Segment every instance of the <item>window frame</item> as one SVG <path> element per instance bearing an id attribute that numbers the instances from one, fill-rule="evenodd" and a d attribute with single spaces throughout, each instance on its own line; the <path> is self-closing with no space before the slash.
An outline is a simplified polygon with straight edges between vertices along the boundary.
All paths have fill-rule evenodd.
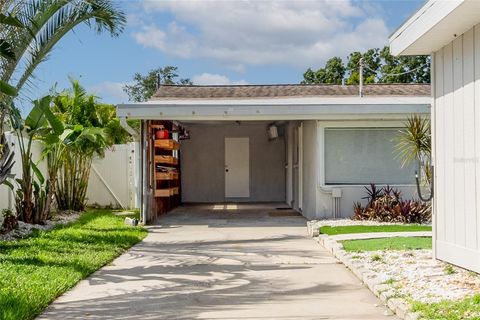
<path id="1" fill-rule="evenodd" d="M 319 155 L 318 153 L 317 163 L 319 164 L 318 177 L 318 185 L 320 189 L 327 190 L 334 188 L 363 187 L 369 184 L 350 183 L 334 184 L 327 184 L 325 180 L 326 176 L 325 139 L 325 129 L 383 129 L 400 129 L 405 127 L 404 122 L 399 120 L 388 120 L 362 121 L 356 120 L 354 121 L 317 121 L 317 138 Z M 390 186 L 399 187 L 411 187 L 416 185 L 412 183 L 410 184 L 389 184 Z M 385 186 L 388 184 L 376 184 L 379 186 Z"/>

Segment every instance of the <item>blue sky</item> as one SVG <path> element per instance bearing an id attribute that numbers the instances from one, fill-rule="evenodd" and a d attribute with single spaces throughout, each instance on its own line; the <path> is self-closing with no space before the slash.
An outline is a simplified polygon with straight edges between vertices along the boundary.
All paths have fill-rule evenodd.
<path id="1" fill-rule="evenodd" d="M 178 67 L 180 76 L 192 79 L 197 84 L 260 83 L 297 83 L 301 81 L 304 70 L 309 67 L 318 68 L 331 56 L 345 57 L 351 51 L 385 46 L 388 36 L 423 4 L 423 0 L 394 0 L 372 1 L 351 0 L 285 1 L 281 0 L 221 1 L 115 0 L 128 16 L 127 28 L 119 38 L 111 38 L 108 34 L 97 35 L 85 26 L 80 26 L 60 42 L 49 59 L 37 69 L 33 87 L 23 93 L 24 100 L 44 95 L 55 83 L 60 90 L 69 86 L 68 76 L 78 78 L 87 89 L 109 103 L 119 103 L 128 101 L 121 87 L 130 81 L 135 72 L 145 73 L 149 70 L 160 66 L 173 65 Z"/>

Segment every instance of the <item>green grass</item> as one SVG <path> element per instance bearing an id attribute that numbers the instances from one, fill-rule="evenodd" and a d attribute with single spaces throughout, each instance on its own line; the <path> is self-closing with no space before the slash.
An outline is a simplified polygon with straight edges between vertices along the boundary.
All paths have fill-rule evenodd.
<path id="1" fill-rule="evenodd" d="M 437 303 L 426 303 L 414 302 L 412 306 L 412 311 L 419 312 L 422 314 L 421 319 L 432 320 L 461 320 L 465 319 L 474 320 L 480 320 L 480 295 L 476 295 L 459 301 L 444 301 Z"/>
<path id="2" fill-rule="evenodd" d="M 380 255 L 376 254 L 372 256 L 371 259 L 373 262 L 378 262 L 383 260 L 383 259 Z"/>
<path id="3" fill-rule="evenodd" d="M 432 246 L 432 241 L 431 237 L 396 237 L 392 238 L 369 239 L 361 240 L 348 240 L 342 241 L 345 251 L 361 252 L 366 251 L 389 250 L 400 250 L 423 249 L 430 249 Z"/>
<path id="4" fill-rule="evenodd" d="M 397 282 L 398 281 L 393 278 L 390 278 L 388 279 L 381 284 L 389 284 L 389 285 L 393 284 Z"/>
<path id="5" fill-rule="evenodd" d="M 62 293 L 71 288 L 79 281 L 106 264 L 146 236 L 146 230 L 140 227 L 130 227 L 123 224 L 124 217 L 116 216 L 109 211 L 97 210 L 84 213 L 77 222 L 64 226 L 59 226 L 53 230 L 37 232 L 30 237 L 18 241 L 6 242 L 0 242 L 0 319 L 32 319 L 42 311 L 51 302 Z"/>
<path id="6" fill-rule="evenodd" d="M 320 227 L 320 234 L 334 235 L 345 234 L 364 233 L 387 232 L 403 232 L 426 231 L 431 231 L 433 227 L 423 225 L 411 224 L 406 225 L 383 225 L 361 226 L 334 226 L 336 227 L 326 226 Z"/>
<path id="7" fill-rule="evenodd" d="M 456 272 L 456 271 L 452 265 L 446 265 L 444 268 L 444 270 L 445 274 L 450 275 L 455 274 Z"/>

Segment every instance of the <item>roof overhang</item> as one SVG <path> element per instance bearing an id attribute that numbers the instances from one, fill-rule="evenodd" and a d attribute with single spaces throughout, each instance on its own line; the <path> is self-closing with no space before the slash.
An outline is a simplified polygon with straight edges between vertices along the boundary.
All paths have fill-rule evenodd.
<path id="1" fill-rule="evenodd" d="M 452 41 L 458 36 L 464 33 L 480 22 L 480 1 L 476 0 L 430 0 L 409 19 L 396 31 L 390 37 L 390 50 L 393 55 L 427 55 L 437 51 Z"/>
<path id="2" fill-rule="evenodd" d="M 227 121 L 272 120 L 349 119 L 404 119 L 405 115 L 414 113 L 425 114 L 430 113 L 431 97 L 327 97 L 325 98 L 299 98 L 238 100 L 230 99 L 200 100 L 164 100 L 130 104 L 121 104 L 117 106 L 117 116 L 121 118 L 136 119 L 192 121 L 203 120 Z"/>

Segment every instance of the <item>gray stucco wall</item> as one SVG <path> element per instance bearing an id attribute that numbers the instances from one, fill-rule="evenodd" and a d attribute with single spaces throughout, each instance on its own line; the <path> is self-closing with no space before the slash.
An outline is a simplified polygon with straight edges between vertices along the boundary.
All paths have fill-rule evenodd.
<path id="1" fill-rule="evenodd" d="M 222 124 L 190 124 L 186 125 L 190 133 L 191 139 L 181 141 L 181 168 L 182 202 L 220 202 L 229 201 L 266 202 L 285 202 L 285 142 L 283 137 L 269 142 L 266 131 L 268 123 L 264 122 L 239 124 L 230 122 Z M 238 199 L 225 199 L 225 175 L 224 171 L 225 151 L 225 137 L 250 137 L 250 197 Z"/>

